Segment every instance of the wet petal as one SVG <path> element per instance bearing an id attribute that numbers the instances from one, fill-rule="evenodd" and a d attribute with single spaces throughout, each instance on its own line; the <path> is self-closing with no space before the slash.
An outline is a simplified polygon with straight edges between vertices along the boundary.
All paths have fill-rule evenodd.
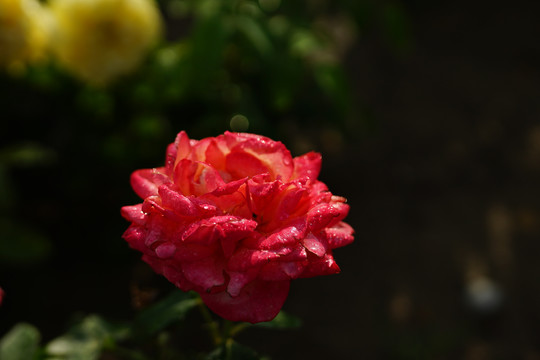
<path id="1" fill-rule="evenodd" d="M 215 257 L 208 258 L 192 262 L 187 262 L 182 265 L 183 273 L 186 278 L 187 279 L 194 284 L 208 291 L 213 287 L 223 285 L 225 282 L 225 278 L 223 272 L 223 266 L 219 260 Z"/>
<path id="2" fill-rule="evenodd" d="M 294 163 L 294 173 L 293 178 L 307 177 L 311 179 L 317 179 L 321 168 L 322 158 L 320 154 L 315 152 L 310 152 L 301 156 L 300 156 L 293 159 Z"/>
<path id="3" fill-rule="evenodd" d="M 333 249 L 347 245 L 353 242 L 354 238 L 353 235 L 354 231 L 352 227 L 346 223 L 340 222 L 332 227 L 323 229 L 322 233 L 325 237 L 327 241 L 330 248 Z"/>
<path id="4" fill-rule="evenodd" d="M 290 281 L 254 281 L 244 287 L 238 296 L 233 297 L 227 292 L 213 293 L 201 293 L 201 297 L 206 305 L 214 312 L 218 315 L 231 321 L 241 321 L 254 323 L 272 320 L 279 312 L 288 295 Z"/>
<path id="5" fill-rule="evenodd" d="M 138 205 L 130 206 L 125 206 L 121 208 L 121 215 L 127 220 L 134 223 L 134 224 L 141 225 L 145 223 L 146 217 L 145 213 L 142 210 L 142 204 L 136 204 Z"/>
<path id="6" fill-rule="evenodd" d="M 171 182 L 171 180 L 166 176 L 164 172 L 164 168 L 156 168 L 152 169 L 144 169 L 133 172 L 130 179 L 131 185 L 136 193 L 143 199 L 149 196 L 158 195 L 158 190 L 159 186 Z"/>
<path id="7" fill-rule="evenodd" d="M 307 250 L 314 254 L 318 257 L 323 257 L 326 253 L 327 249 L 325 244 L 319 239 L 311 233 L 304 239 L 303 240 L 303 244 Z"/>

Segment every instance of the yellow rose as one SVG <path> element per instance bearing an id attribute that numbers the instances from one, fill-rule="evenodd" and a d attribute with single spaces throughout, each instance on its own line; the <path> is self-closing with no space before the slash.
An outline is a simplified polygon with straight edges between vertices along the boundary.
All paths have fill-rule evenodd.
<path id="1" fill-rule="evenodd" d="M 49 41 L 51 27 L 51 18 L 49 12 L 36 0 L 0 0 L 0 65 L 14 71 L 23 68 L 25 63 L 33 62 L 44 59 Z"/>
<path id="2" fill-rule="evenodd" d="M 137 68 L 149 51 L 157 42 L 161 33 L 162 23 L 160 15 L 154 0 L 52 0 L 50 6 L 55 18 L 56 28 L 54 43 L 54 52 L 59 63 L 70 72 L 93 85 L 106 85 L 117 77 L 128 73 Z"/>

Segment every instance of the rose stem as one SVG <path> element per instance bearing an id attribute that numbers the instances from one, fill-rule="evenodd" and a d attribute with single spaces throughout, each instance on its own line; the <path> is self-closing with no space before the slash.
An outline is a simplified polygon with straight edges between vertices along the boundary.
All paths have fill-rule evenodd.
<path id="1" fill-rule="evenodd" d="M 216 346 L 221 344 L 223 340 L 219 332 L 218 325 L 214 320 L 208 309 L 200 297 L 199 296 L 198 301 L 199 308 L 203 317 L 206 322 L 211 336 L 213 341 Z"/>

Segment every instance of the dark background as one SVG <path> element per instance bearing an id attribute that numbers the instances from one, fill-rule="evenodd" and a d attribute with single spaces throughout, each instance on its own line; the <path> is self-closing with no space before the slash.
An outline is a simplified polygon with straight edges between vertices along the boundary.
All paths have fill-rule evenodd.
<path id="1" fill-rule="evenodd" d="M 347 197 L 352 210 L 347 220 L 356 230 L 356 241 L 334 253 L 343 273 L 335 276 L 294 281 L 284 309 L 304 319 L 302 329 L 280 332 L 258 329 L 241 334 L 239 341 L 277 359 L 535 359 L 540 358 L 540 300 L 538 263 L 540 226 L 540 81 L 539 2 L 414 1 L 393 2 L 407 26 L 359 20 L 356 40 L 342 61 L 355 110 L 335 127 L 332 119 L 307 122 L 311 115 L 309 97 L 290 112 L 254 126 L 257 131 L 284 142 L 297 155 L 310 146 L 323 153 L 322 179 L 333 193 Z M 153 288 L 158 298 L 170 290 L 170 285 L 152 275 L 120 237 L 128 224 L 119 216 L 119 207 L 139 201 L 128 186 L 129 173 L 137 168 L 161 165 L 166 147 L 178 131 L 188 128 L 192 138 L 215 136 L 228 128 L 220 123 L 213 128 L 189 123 L 203 117 L 204 102 L 185 100 L 177 107 L 169 107 L 165 119 L 181 116 L 181 121 L 168 120 L 152 139 L 140 138 L 131 120 L 138 109 L 120 95 L 124 90 L 120 84 L 110 96 L 121 105 L 105 117 L 80 106 L 79 85 L 64 78 L 61 86 L 47 89 L 6 75 L 0 78 L 3 162 L 0 173 L 3 185 L 2 250 L 20 246 L 28 256 L 5 255 L 0 263 L 0 284 L 7 293 L 0 311 L 0 335 L 22 320 L 38 326 L 45 342 L 63 333 L 74 314 L 98 313 L 110 319 L 125 320 L 133 316 L 133 288 Z M 170 29 L 181 33 L 190 24 L 169 22 Z M 258 88 L 253 84 L 251 96 L 256 97 Z"/>

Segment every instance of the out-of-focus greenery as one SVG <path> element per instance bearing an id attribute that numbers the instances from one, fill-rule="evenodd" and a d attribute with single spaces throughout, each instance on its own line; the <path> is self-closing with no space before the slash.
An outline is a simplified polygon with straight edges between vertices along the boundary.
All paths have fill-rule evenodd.
<path id="1" fill-rule="evenodd" d="M 164 25 L 162 41 L 150 50 L 139 67 L 106 83 L 75 77 L 57 61 L 52 51 L 46 62 L 41 55 L 40 61 L 4 67 L 0 72 L 2 127 L 0 134 L 0 218 L 6 236 L 0 238 L 0 261 L 11 262 L 38 261 L 50 253 L 51 241 L 34 226 L 27 226 L 28 217 L 21 216 L 21 185 L 14 186 L 11 173 L 70 167 L 60 183 L 50 185 L 50 192 L 59 191 L 68 197 L 74 195 L 78 189 L 96 187 L 89 174 L 111 168 L 128 172 L 143 164 L 154 164 L 162 159 L 164 144 L 170 143 L 178 131 L 185 130 L 194 138 L 213 136 L 226 130 L 254 132 L 282 140 L 297 154 L 317 148 L 326 152 L 339 151 L 343 142 L 357 140 L 368 126 L 368 114 L 353 96 L 345 64 L 347 52 L 363 32 L 375 27 L 382 28 L 392 48 L 401 51 L 411 45 L 405 13 L 396 1 L 382 3 L 372 0 L 320 0 L 316 1 L 242 0 L 161 0 L 158 4 Z M 19 39 L 21 28 L 15 35 L 0 25 L 0 41 Z M 63 3 L 42 1 L 39 14 L 44 14 L 50 4 Z M 103 27 L 121 26 L 106 19 Z M 47 13 L 49 28 L 54 28 L 51 14 Z M 19 1 L 23 9 L 32 1 Z M 18 239 L 16 247 L 10 239 Z M 49 44 L 57 40 L 52 35 Z"/>
<path id="2" fill-rule="evenodd" d="M 246 323 L 233 324 L 229 322 L 225 323 L 219 334 L 220 338 L 212 351 L 206 353 L 193 348 L 177 349 L 173 337 L 186 337 L 186 333 L 194 330 L 182 326 L 181 322 L 189 312 L 201 305 L 204 306 L 197 295 L 176 290 L 159 302 L 141 312 L 132 323 L 112 323 L 97 315 L 89 315 L 76 321 L 64 335 L 55 338 L 42 346 L 40 331 L 33 326 L 25 323 L 16 324 L 0 341 L 0 354 L 3 360 L 52 360 L 56 359 L 85 360 L 101 360 L 106 353 L 107 358 L 141 360 L 158 359 L 212 359 L 216 360 L 249 359 L 257 360 L 264 359 L 253 350 L 240 345 L 232 339 L 233 335 L 253 325 Z M 299 326 L 300 320 L 281 311 L 276 319 L 269 322 L 255 324 L 259 328 L 288 330 Z M 217 326 L 219 322 L 207 323 L 206 326 Z"/>
<path id="3" fill-rule="evenodd" d="M 40 267 L 63 271 L 76 264 L 95 263 L 96 274 L 106 273 L 123 261 L 127 262 L 129 250 L 120 237 L 126 225 L 119 215 L 119 207 L 137 201 L 129 186 L 129 174 L 136 168 L 158 166 L 164 161 L 165 147 L 179 130 L 186 130 L 192 139 L 214 136 L 227 130 L 254 132 L 285 142 L 295 155 L 314 149 L 328 152 L 339 151 L 344 142 L 358 140 L 371 125 L 367 111 L 353 94 L 349 71 L 371 71 L 346 65 L 348 53 L 362 33 L 380 27 L 389 46 L 398 54 L 411 47 L 407 18 L 398 0 L 382 2 L 375 0 L 160 0 L 157 4 L 163 25 L 161 41 L 143 49 L 147 53 L 128 64 L 137 63 L 138 67 L 94 81 L 87 75 L 81 77 L 54 54 L 58 28 L 49 9 L 53 1 L 41 1 L 39 7 L 32 5 L 32 0 L 0 1 L 0 6 L 22 4 L 10 19 L 0 16 L 0 41 L 24 40 L 13 53 L 25 54 L 1 63 L 0 82 L 0 284 L 7 291 L 3 307 L 17 310 L 17 277 L 3 275 L 27 269 L 40 275 Z M 98 316 L 84 319 L 58 342 L 76 349 L 98 353 L 111 338 L 120 339 L 123 333 Z M 38 354 L 39 332 L 30 325 L 21 324 L 6 335 L 0 344 L 0 355 L 17 349 Z M 39 42 L 40 54 L 37 60 L 27 55 L 34 31 L 26 22 L 35 13 L 25 8 L 38 8 L 50 38 Z M 47 293 L 47 301 L 64 296 L 55 283 L 44 284 L 38 279 L 30 293 L 54 289 L 57 293 Z M 221 358 L 231 351 L 243 352 L 237 343 L 229 343 L 217 350 L 211 358 Z M 299 323 L 288 318 L 278 318 L 270 327 L 294 327 Z M 98 28 L 114 26 L 115 21 L 92 25 Z M 48 43 L 51 51 L 43 56 L 42 43 Z M 101 56 L 101 51 L 92 51 L 83 56 Z"/>

